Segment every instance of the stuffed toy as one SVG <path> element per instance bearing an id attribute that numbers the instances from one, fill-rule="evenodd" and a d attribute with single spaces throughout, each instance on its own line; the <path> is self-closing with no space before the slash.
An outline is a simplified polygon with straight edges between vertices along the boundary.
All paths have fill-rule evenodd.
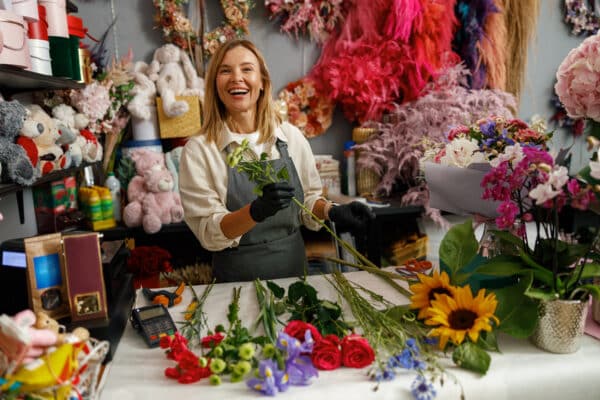
<path id="1" fill-rule="evenodd" d="M 96 155 L 93 149 L 90 149 L 85 138 L 81 135 L 80 131 L 88 126 L 89 122 L 89 118 L 84 113 L 79 113 L 72 107 L 66 104 L 59 104 L 52 109 L 52 116 L 57 120 L 61 122 L 58 125 L 64 124 L 68 128 L 72 130 L 75 135 L 72 141 L 67 142 L 67 139 L 61 139 L 60 143 L 63 147 L 64 150 L 66 150 L 70 153 L 72 160 L 72 165 L 76 166 L 80 166 L 84 159 L 84 149 L 86 156 L 86 161 L 91 162 L 95 161 Z M 94 155 L 90 155 L 93 151 Z"/>
<path id="2" fill-rule="evenodd" d="M 150 78 L 147 73 L 148 69 L 148 65 L 144 61 L 140 61 L 135 63 L 133 70 L 131 74 L 134 81 L 134 86 L 130 93 L 133 97 L 126 106 L 132 116 L 145 120 L 149 120 L 151 117 L 151 112 L 156 106 L 155 97 L 156 99 L 156 85 Z"/>
<path id="3" fill-rule="evenodd" d="M 60 135 L 56 142 L 62 149 L 65 157 L 65 164 L 64 168 L 68 168 L 72 166 L 79 166 L 81 163 L 81 151 L 76 144 L 77 135 L 75 131 L 59 120 L 55 119 L 56 126 Z"/>
<path id="4" fill-rule="evenodd" d="M 87 329 L 80 327 L 75 328 L 72 332 L 66 333 L 64 328 L 54 319 L 50 317 L 44 312 L 37 312 L 35 315 L 35 321 L 34 328 L 41 330 L 48 330 L 54 333 L 56 340 L 55 344 L 58 345 L 65 343 L 74 343 L 86 341 L 90 338 L 89 332 Z"/>
<path id="5" fill-rule="evenodd" d="M 186 53 L 178 47 L 172 44 L 166 44 L 155 50 L 152 61 L 148 69 L 148 76 L 155 82 L 157 91 L 161 98 L 164 113 L 169 117 L 173 118 L 187 113 L 189 109 L 188 102 L 175 100 L 175 96 L 196 96 L 203 97 L 204 87 L 204 81 L 198 77 L 195 69 Z"/>
<path id="6" fill-rule="evenodd" d="M 172 191 L 179 192 L 178 177 L 179 179 L 179 167 L 181 155 L 184 147 L 183 146 L 179 146 L 166 153 L 165 154 L 165 162 L 167 167 L 173 176 L 174 180 L 174 187 Z"/>
<path id="7" fill-rule="evenodd" d="M 68 159 L 63 150 L 57 142 L 60 138 L 60 133 L 55 120 L 49 115 L 38 105 L 33 104 L 25 107 L 29 110 L 32 119 L 38 124 L 41 134 L 31 139 L 35 145 L 38 154 L 39 168 L 43 176 L 44 175 L 56 170 L 60 170 L 66 167 Z"/>
<path id="8" fill-rule="evenodd" d="M 26 354 L 23 363 L 27 363 L 42 355 L 47 347 L 58 345 L 58 332 L 52 329 L 41 328 L 36 327 L 36 316 L 33 311 L 26 309 L 16 314 L 13 318 L 16 323 L 20 326 L 27 329 L 31 341 L 30 343 L 31 347 Z"/>
<path id="9" fill-rule="evenodd" d="M 179 194 L 173 191 L 174 182 L 173 177 L 164 164 L 164 154 L 142 149 L 133 151 L 130 156 L 135 161 L 137 175 L 131 180 L 127 187 L 128 203 L 123 212 L 123 220 L 128 227 L 142 226 L 145 232 L 151 234 L 158 232 L 164 224 L 179 222 L 183 220 L 183 210 Z"/>
<path id="10" fill-rule="evenodd" d="M 28 186 L 35 182 L 39 175 L 23 147 L 16 143 L 21 131 L 25 125 L 32 130 L 32 135 L 35 135 L 31 121 L 28 121 L 28 111 L 22 104 L 15 100 L 7 102 L 5 101 L 0 102 L 0 163 L 3 176 L 18 184 Z"/>

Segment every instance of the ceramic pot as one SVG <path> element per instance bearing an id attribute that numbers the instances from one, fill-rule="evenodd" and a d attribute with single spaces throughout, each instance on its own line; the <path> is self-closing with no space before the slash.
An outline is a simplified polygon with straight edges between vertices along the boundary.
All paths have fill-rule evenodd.
<path id="1" fill-rule="evenodd" d="M 558 299 L 549 301 L 541 300 L 538 309 L 538 323 L 531 339 L 536 346 L 549 352 L 566 354 L 576 352 L 580 346 L 580 340 L 584 332 L 585 321 L 587 316 L 588 302 L 584 302 L 575 300 L 562 300 Z"/>

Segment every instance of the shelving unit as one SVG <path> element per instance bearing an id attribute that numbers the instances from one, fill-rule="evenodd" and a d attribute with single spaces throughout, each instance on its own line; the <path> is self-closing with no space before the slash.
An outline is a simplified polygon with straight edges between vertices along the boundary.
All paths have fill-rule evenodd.
<path id="1" fill-rule="evenodd" d="M 9 98 L 12 94 L 20 92 L 33 91 L 71 89 L 80 89 L 85 87 L 85 84 L 66 78 L 49 76 L 25 70 L 9 65 L 0 65 L 0 92 L 4 97 Z M 2 183 L 0 186 L 0 196 L 13 193 L 16 193 L 20 223 L 24 224 L 23 186 L 12 183 Z M 54 180 L 68 175 L 86 166 L 83 163 L 82 166 L 59 171 L 46 175 L 35 182 L 33 186 Z"/>

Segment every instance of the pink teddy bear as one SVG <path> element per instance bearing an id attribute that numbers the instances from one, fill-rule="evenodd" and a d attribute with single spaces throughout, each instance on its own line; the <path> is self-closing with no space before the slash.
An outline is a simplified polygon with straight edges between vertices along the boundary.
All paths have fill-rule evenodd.
<path id="1" fill-rule="evenodd" d="M 143 226 L 144 231 L 150 234 L 158 232 L 164 224 L 176 223 L 183 220 L 183 210 L 179 194 L 173 191 L 174 185 L 174 180 L 170 171 L 166 168 L 164 154 L 148 150 L 142 149 L 134 151 L 130 155 L 135 164 L 137 174 L 129 183 L 127 189 L 128 203 L 124 210 L 123 219 L 126 226 L 130 227 Z"/>

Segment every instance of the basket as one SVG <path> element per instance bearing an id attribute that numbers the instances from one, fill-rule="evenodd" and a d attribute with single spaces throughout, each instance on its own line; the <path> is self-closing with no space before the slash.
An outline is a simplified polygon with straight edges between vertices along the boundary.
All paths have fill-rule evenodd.
<path id="1" fill-rule="evenodd" d="M 188 103 L 189 109 L 187 113 L 173 118 L 168 117 L 164 112 L 161 97 L 156 98 L 160 137 L 164 139 L 169 138 L 187 137 L 195 135 L 200 132 L 202 117 L 200 100 L 198 96 L 175 96 L 176 100 L 183 100 Z"/>
<path id="2" fill-rule="evenodd" d="M 357 167 L 356 176 L 356 186 L 358 195 L 362 197 L 375 197 L 376 190 L 382 178 L 373 170 L 366 168 Z M 363 143 L 373 136 L 379 134 L 378 130 L 374 128 L 357 127 L 352 130 L 352 140 L 358 144 Z M 360 158 L 361 150 L 355 150 L 357 163 Z"/>
<path id="3" fill-rule="evenodd" d="M 402 265 L 407 261 L 411 259 L 420 259 L 427 256 L 428 240 L 428 235 L 418 236 L 416 233 L 406 238 L 398 240 L 391 245 L 391 260 L 394 265 Z"/>
<path id="4" fill-rule="evenodd" d="M 84 400 L 96 400 L 99 396 L 98 384 L 102 368 L 102 363 L 108 353 L 111 344 L 107 341 L 100 341 L 96 339 L 90 338 L 87 345 L 90 352 L 85 353 L 85 349 L 82 353 L 85 354 L 80 360 L 79 373 L 79 382 L 74 387 L 81 395 Z"/>

